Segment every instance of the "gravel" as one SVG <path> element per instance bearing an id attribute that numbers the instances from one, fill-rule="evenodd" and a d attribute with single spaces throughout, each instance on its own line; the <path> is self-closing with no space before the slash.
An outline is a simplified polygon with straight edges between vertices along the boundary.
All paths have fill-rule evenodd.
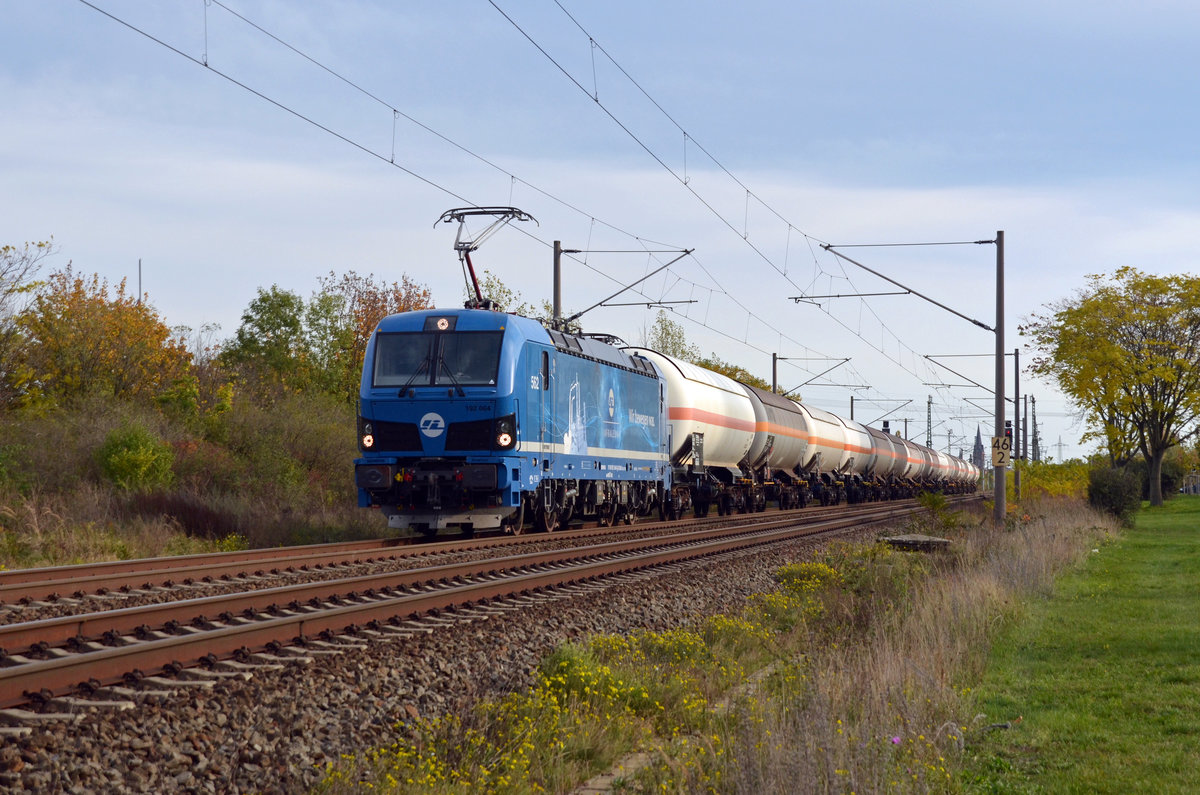
<path id="1" fill-rule="evenodd" d="M 73 792 L 294 792 L 307 790 L 322 779 L 326 763 L 394 741 L 397 723 L 464 710 L 479 698 L 494 698 L 528 684 L 528 674 L 555 645 L 600 633 L 626 634 L 641 629 L 660 631 L 677 627 L 704 616 L 737 611 L 748 595 L 773 588 L 772 572 L 782 564 L 810 556 L 815 542 L 798 541 L 761 550 L 674 567 L 666 573 L 647 574 L 560 599 L 544 599 L 489 618 L 404 637 L 379 639 L 345 638 L 368 648 L 289 664 L 281 671 L 259 670 L 249 680 L 227 679 L 206 690 L 189 688 L 125 711 L 86 711 L 80 720 L 35 727 L 28 737 L 0 739 L 0 788 L 12 793 Z"/>

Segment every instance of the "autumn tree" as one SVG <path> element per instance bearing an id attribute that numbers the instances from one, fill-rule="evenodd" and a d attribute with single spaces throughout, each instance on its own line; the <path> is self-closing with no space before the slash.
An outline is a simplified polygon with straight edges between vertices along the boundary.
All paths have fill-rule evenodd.
<path id="1" fill-rule="evenodd" d="M 30 305 L 15 317 L 15 329 L 22 339 L 21 349 L 5 376 L 17 404 L 67 402 L 84 395 L 109 395 L 119 399 L 148 400 L 160 397 L 187 376 L 191 358 L 182 340 L 164 324 L 150 304 L 127 292 L 124 279 L 111 295 L 107 280 L 76 274 L 69 266 L 52 274 L 36 291 Z"/>
<path id="2" fill-rule="evenodd" d="M 367 344 L 379 322 L 389 314 L 433 308 L 430 291 L 402 274 L 400 281 L 387 282 L 369 273 L 366 277 L 350 271 L 338 277 L 332 272 L 326 277 L 319 278 L 320 290 L 310 302 L 310 308 L 318 306 L 309 322 L 314 355 L 325 375 L 325 381 L 330 391 L 345 395 L 352 401 L 356 398 Z"/>
<path id="3" fill-rule="evenodd" d="M 1049 313 L 1034 316 L 1021 328 L 1038 349 L 1031 370 L 1037 375 L 1052 381 L 1080 407 L 1089 425 L 1089 436 L 1105 439 L 1114 462 L 1126 457 L 1134 444 L 1148 464 L 1151 505 L 1162 505 L 1162 461 L 1167 450 L 1196 434 L 1200 417 L 1200 279 L 1189 275 L 1154 276 L 1129 267 L 1119 269 L 1110 277 L 1095 274 L 1075 297 L 1049 306 Z"/>
<path id="4" fill-rule="evenodd" d="M 10 245 L 0 246 L 0 406 L 8 405 L 17 397 L 11 382 L 15 379 L 14 368 L 19 358 L 19 351 L 26 341 L 16 326 L 16 318 L 21 302 L 38 287 L 34 278 L 43 260 L 54 251 L 51 241 L 24 243 L 22 249 Z"/>

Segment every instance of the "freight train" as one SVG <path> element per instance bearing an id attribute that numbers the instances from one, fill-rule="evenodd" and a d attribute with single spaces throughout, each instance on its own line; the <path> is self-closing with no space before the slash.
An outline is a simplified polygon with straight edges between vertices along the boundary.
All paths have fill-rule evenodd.
<path id="1" fill-rule="evenodd" d="M 430 535 L 447 528 L 552 531 L 580 518 L 608 525 L 654 514 L 667 518 L 762 511 L 770 504 L 786 508 L 898 498 L 931 489 L 955 494 L 974 491 L 981 472 L 968 462 L 643 347 L 624 347 L 615 338 L 579 335 L 547 328 L 536 320 L 486 308 L 402 312 L 381 320 L 367 347 L 361 383 L 355 479 L 361 506 L 379 508 L 392 526 Z"/>

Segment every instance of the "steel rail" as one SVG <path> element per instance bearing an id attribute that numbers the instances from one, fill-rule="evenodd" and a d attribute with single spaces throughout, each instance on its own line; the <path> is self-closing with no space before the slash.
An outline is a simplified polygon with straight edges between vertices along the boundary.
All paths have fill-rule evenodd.
<path id="1" fill-rule="evenodd" d="M 324 551 L 341 551 L 351 553 L 370 550 L 382 550 L 405 545 L 402 539 L 392 538 L 271 548 L 132 559 L 36 568 L 7 570 L 0 572 L 0 588 L 11 584 L 47 581 L 68 582 L 99 574 L 150 572 L 166 572 L 203 563 L 228 562 L 271 561 L 307 554 L 319 554 Z"/>
<path id="2" fill-rule="evenodd" d="M 244 612 L 261 612 L 310 601 L 354 597 L 368 592 L 406 588 L 470 577 L 486 576 L 540 565 L 562 565 L 574 560 L 684 544 L 779 527 L 796 527 L 795 518 L 775 518 L 770 521 L 746 526 L 703 529 L 665 537 L 630 539 L 609 542 L 573 550 L 551 550 L 480 560 L 280 586 L 236 593 L 217 595 L 0 625 L 0 652 L 22 654 L 28 649 L 43 653 L 46 649 L 116 633 L 120 635 L 177 624 L 208 620 L 215 616 Z M 839 518 L 858 519 L 870 509 L 840 513 Z"/>
<path id="3" fill-rule="evenodd" d="M 639 532 L 632 526 L 562 531 L 557 533 L 494 537 L 466 542 L 462 540 L 402 545 L 398 539 L 377 540 L 144 559 L 129 561 L 114 561 L 59 567 L 0 572 L 0 605 L 33 600 L 54 600 L 62 597 L 138 588 L 148 588 L 252 574 L 260 576 L 319 566 L 357 564 L 509 546 L 522 546 L 551 540 L 556 541 Z M 643 530 L 654 530 L 657 525 L 642 525 Z M 664 527 L 678 526 L 679 520 Z"/>
<path id="4" fill-rule="evenodd" d="M 64 695 L 73 691 L 84 681 L 105 685 L 122 681 L 131 671 L 169 667 L 191 667 L 213 658 L 228 657 L 240 651 L 269 648 L 271 644 L 307 639 L 326 633 L 338 633 L 415 614 L 462 606 L 631 571 L 728 552 L 805 535 L 828 532 L 862 524 L 865 518 L 843 516 L 802 527 L 762 528 L 730 538 L 705 539 L 688 546 L 633 552 L 623 557 L 583 561 L 560 568 L 456 585 L 440 591 L 405 595 L 306 613 L 296 613 L 185 634 L 135 641 L 127 645 L 58 656 L 0 668 L 0 708 L 27 702 L 32 694 Z M 873 523 L 916 512 L 920 507 L 889 507 L 868 519 Z"/>

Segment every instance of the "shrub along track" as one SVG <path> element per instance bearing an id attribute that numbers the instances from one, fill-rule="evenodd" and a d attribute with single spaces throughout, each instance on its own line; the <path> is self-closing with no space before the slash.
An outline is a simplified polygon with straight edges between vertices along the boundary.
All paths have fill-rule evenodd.
<path id="1" fill-rule="evenodd" d="M 387 727 L 398 719 L 441 711 L 483 689 L 512 686 L 550 645 L 591 632 L 679 622 L 766 586 L 761 561 L 773 560 L 780 542 L 892 517 L 914 509 L 885 505 L 881 516 L 848 518 L 797 528 L 795 518 L 773 518 L 777 527 L 703 529 L 682 535 L 537 552 L 50 620 L 6 628 L 8 649 L 32 646 L 34 653 L 11 656 L 0 672 L 0 697 L 5 705 L 24 699 L 24 692 L 42 692 L 39 709 L 54 715 L 13 714 L 15 738 L 0 751 L 0 772 L 8 785 L 33 788 L 82 784 L 91 787 L 284 790 L 310 785 L 318 773 L 311 767 L 338 754 L 386 740 Z M 79 748 L 87 758 L 73 763 L 63 746 L 67 736 L 126 738 L 102 751 L 84 740 Z M 728 579 L 716 558 L 757 569 L 757 575 Z M 89 681 L 94 700 L 60 697 L 74 691 L 73 682 Z M 252 673 L 306 667 L 314 672 L 250 677 Z M 722 569 L 705 590 L 695 572 Z M 143 677 L 134 670 L 163 670 L 174 678 Z M 466 629 L 492 621 L 490 632 Z"/>

